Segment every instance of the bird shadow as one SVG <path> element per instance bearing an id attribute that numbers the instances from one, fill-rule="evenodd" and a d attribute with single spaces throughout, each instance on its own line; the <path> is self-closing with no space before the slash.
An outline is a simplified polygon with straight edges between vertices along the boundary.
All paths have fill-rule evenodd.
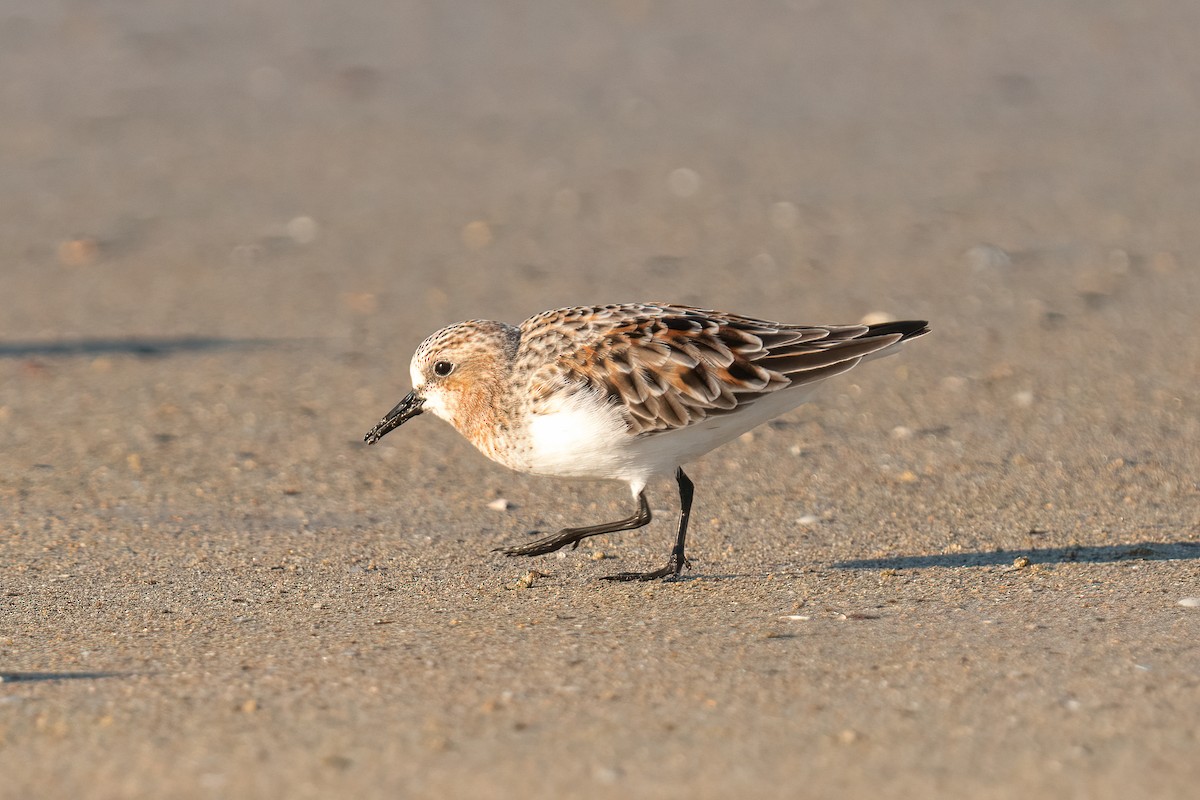
<path id="1" fill-rule="evenodd" d="M 114 672 L 0 672 L 0 683 L 37 682 L 46 682 L 80 680 L 93 680 L 106 678 L 129 677 L 130 673 Z"/>
<path id="2" fill-rule="evenodd" d="M 195 336 L 161 337 L 144 337 L 96 338 L 83 338 L 41 342 L 29 341 L 0 342 L 0 358 L 66 357 L 108 355 L 131 355 L 147 357 L 164 357 L 178 354 L 211 351 L 264 348 L 293 342 L 294 340 L 276 339 L 209 337 Z"/>
<path id="3" fill-rule="evenodd" d="M 1187 541 L 1165 542 L 1146 541 L 1130 544 L 1090 546 L 1041 547 L 928 555 L 895 556 L 835 562 L 832 566 L 839 569 L 917 569 L 937 567 L 970 567 L 1012 565 L 1015 559 L 1023 557 L 1033 564 L 1090 563 L 1107 563 L 1127 561 L 1155 561 L 1200 559 L 1200 542 Z"/>

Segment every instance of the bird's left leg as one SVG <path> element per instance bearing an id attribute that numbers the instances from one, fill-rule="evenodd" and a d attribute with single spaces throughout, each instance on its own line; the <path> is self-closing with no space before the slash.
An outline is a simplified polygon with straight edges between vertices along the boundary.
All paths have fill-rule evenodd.
<path id="1" fill-rule="evenodd" d="M 679 467 L 676 475 L 680 496 L 680 516 L 676 540 L 668 563 L 660 569 L 643 573 L 627 572 L 603 577 L 603 579 L 613 581 L 646 581 L 677 576 L 687 563 L 685 556 L 685 541 L 693 496 L 694 484 Z"/>

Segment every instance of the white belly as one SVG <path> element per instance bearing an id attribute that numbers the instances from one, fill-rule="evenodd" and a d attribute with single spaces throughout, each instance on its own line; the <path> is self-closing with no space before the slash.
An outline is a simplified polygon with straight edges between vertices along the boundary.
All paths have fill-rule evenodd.
<path id="1" fill-rule="evenodd" d="M 631 434 L 618 410 L 597 394 L 581 393 L 565 399 L 551 413 L 531 415 L 528 426 L 531 443 L 527 470 L 532 473 L 564 477 L 624 480 L 636 487 L 644 486 L 651 477 L 672 474 L 676 468 L 739 436 L 749 430 L 803 403 L 812 393 L 816 386 L 804 386 L 778 392 L 728 414 L 715 415 L 688 427 L 639 437 Z"/>

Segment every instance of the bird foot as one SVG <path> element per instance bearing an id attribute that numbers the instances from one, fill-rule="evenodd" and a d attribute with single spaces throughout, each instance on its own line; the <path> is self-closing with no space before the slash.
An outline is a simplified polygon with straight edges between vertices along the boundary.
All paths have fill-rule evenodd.
<path id="1" fill-rule="evenodd" d="M 645 582 L 659 579 L 670 580 L 678 578 L 684 566 L 690 566 L 690 562 L 685 559 L 682 564 L 673 556 L 667 565 L 659 569 L 647 572 L 625 572 L 601 577 L 602 580 L 617 582 L 641 581 Z"/>
<path id="2" fill-rule="evenodd" d="M 524 545 L 499 547 L 494 548 L 493 552 L 498 552 L 510 557 L 523 556 L 535 556 L 554 552 L 569 544 L 576 548 L 583 536 L 579 536 L 577 529 L 565 529 L 554 534 L 547 536 Z"/>
<path id="3" fill-rule="evenodd" d="M 500 553 L 510 557 L 523 556 L 531 556 L 542 555 L 559 549 L 558 547 L 541 545 L 536 542 L 522 546 L 511 546 L 494 548 L 493 552 Z"/>

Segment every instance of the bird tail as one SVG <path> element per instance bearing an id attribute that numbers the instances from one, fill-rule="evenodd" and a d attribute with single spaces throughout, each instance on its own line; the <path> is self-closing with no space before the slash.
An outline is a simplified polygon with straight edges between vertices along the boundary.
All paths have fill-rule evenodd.
<path id="1" fill-rule="evenodd" d="M 892 335 L 897 333 L 901 334 L 901 338 L 896 342 L 899 343 L 926 334 L 930 331 L 927 321 L 921 320 L 898 321 L 868 325 L 868 331 L 859 338 L 870 338 L 878 336 Z"/>
<path id="2" fill-rule="evenodd" d="M 868 325 L 868 331 L 857 338 L 862 339 L 868 339 L 881 336 L 892 336 L 900 333 L 900 338 L 890 345 L 866 356 L 861 360 L 866 361 L 894 354 L 901 343 L 920 337 L 930 332 L 927 321 L 921 320 L 904 320 Z"/>

